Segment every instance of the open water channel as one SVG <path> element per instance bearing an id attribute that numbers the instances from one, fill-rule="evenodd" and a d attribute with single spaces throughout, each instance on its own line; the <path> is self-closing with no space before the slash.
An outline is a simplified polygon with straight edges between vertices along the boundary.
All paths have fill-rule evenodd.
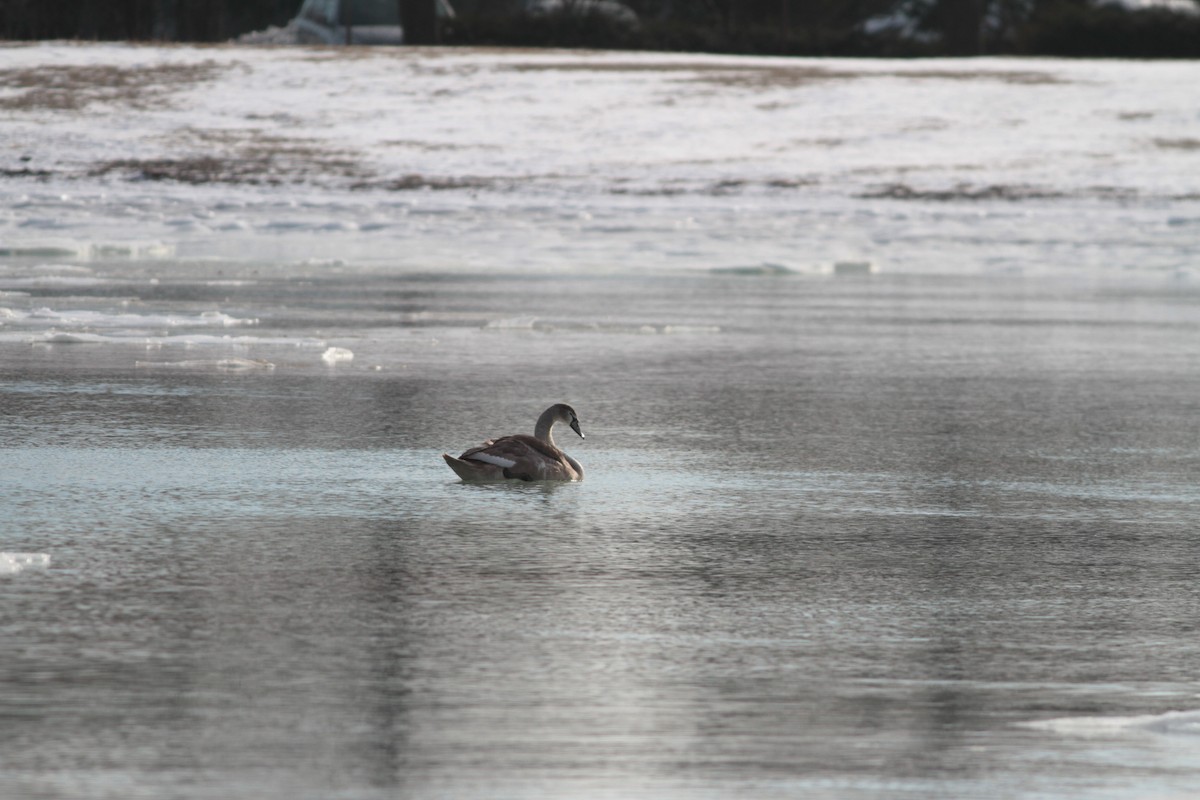
<path id="1" fill-rule="evenodd" d="M 75 269 L 10 258 L 0 389 L 5 571 L 0 577 L 0 794 L 9 798 L 610 798 L 1185 797 L 1199 782 L 1200 365 L 1196 286 L 1159 277 L 1098 280 L 1065 277 L 776 274 L 775 270 L 444 274 L 315 264 L 284 269 L 260 262 L 100 261 Z M 558 437 L 588 471 L 580 484 L 463 485 L 440 459 L 497 434 L 526 431 L 546 404 L 572 402 L 588 438 Z"/>

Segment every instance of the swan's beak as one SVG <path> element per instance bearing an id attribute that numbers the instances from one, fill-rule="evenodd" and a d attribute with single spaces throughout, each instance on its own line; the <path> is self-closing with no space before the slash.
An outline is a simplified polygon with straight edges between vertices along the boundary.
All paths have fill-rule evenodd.
<path id="1" fill-rule="evenodd" d="M 577 419 L 573 419 L 570 423 L 570 427 L 576 432 L 581 439 L 585 439 L 586 438 L 581 430 L 579 423 Z"/>

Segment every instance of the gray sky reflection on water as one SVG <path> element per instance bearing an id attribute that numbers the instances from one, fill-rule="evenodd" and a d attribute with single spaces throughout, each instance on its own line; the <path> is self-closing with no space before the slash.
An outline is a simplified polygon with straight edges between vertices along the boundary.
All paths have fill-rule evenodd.
<path id="1" fill-rule="evenodd" d="M 1 395 L 10 515 L 4 550 L 51 553 L 51 567 L 0 578 L 0 631 L 9 645 L 0 673 L 7 724 L 0 788 L 16 796 L 69 796 L 80 786 L 124 786 L 137 795 L 346 796 L 962 797 L 1109 796 L 1134 783 L 1160 797 L 1191 783 L 1197 764 L 1175 735 L 1078 738 L 1022 725 L 1052 717 L 1122 718 L 1195 708 L 1195 555 L 1197 431 L 1194 292 L 1014 279 L 632 277 L 431 281 L 375 274 L 344 290 L 371 324 L 330 326 L 329 296 L 315 289 L 272 307 L 260 289 L 221 288 L 260 319 L 254 335 L 321 339 L 356 352 L 350 366 L 322 365 L 318 348 L 253 345 L 247 355 L 277 363 L 269 372 L 134 367 L 147 351 L 126 344 L 14 345 Z M 561 442 L 589 471 L 578 486 L 463 486 L 437 457 L 498 434 L 528 430 L 543 405 L 559 399 L 574 403 L 589 439 Z M 426 319 L 382 322 L 397 297 L 415 293 Z M 150 358 L 178 361 L 168 342 Z M 511 299 L 488 318 L 494 295 Z"/>

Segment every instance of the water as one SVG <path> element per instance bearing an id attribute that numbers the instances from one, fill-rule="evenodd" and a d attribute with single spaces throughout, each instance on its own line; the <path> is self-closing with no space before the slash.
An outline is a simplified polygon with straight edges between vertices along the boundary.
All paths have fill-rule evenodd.
<path id="1" fill-rule="evenodd" d="M 1200 780 L 1196 530 L 1200 517 L 1200 313 L 1195 63 L 995 60 L 892 62 L 488 50 L 201 48 L 65 43 L 0 49 L 6 91 L 0 188 L 0 798 L 603 799 L 1183 798 Z M 462 485 L 440 459 L 499 434 L 529 431 L 542 408 L 563 400 L 578 409 L 588 439 L 559 438 L 588 471 L 581 485 Z"/>
<path id="2" fill-rule="evenodd" d="M 750 275 L 638 269 L 434 273 L 336 263 L 98 260 L 75 272 L 10 258 L 0 342 L 1 551 L 39 556 L 0 573 L 0 796 L 7 798 L 895 798 L 1186 797 L 1199 780 L 1197 536 L 1200 462 L 1200 288 L 1160 274 L 1105 278 L 963 275 Z M 588 439 L 558 438 L 588 471 L 580 485 L 462 485 L 439 459 L 498 434 L 529 430 L 544 406 L 572 402 Z M 331 346 L 351 351 L 354 360 L 321 359 Z"/>

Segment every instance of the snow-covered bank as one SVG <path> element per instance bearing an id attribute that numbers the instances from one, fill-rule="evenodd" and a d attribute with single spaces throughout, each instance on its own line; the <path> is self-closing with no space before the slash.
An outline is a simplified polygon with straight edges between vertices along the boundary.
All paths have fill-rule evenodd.
<path id="1" fill-rule="evenodd" d="M 664 266 L 780 262 L 796 266 L 862 257 L 899 269 L 1021 268 L 1115 260 L 1120 268 L 1190 269 L 1200 222 L 1200 113 L 1193 102 L 1200 64 L 988 59 L 890 62 L 551 51 L 368 48 L 174 47 L 52 43 L 0 47 L 0 250 L 19 256 L 57 242 L 86 251 L 98 243 L 151 242 L 184 256 L 259 257 L 306 255 L 390 260 L 413 266 L 555 263 Z"/>

